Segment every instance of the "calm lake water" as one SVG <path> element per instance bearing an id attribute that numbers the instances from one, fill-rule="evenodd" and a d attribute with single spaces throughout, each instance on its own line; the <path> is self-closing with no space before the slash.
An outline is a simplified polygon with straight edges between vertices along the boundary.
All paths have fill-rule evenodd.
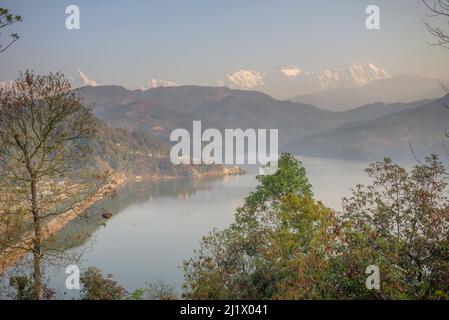
<path id="1" fill-rule="evenodd" d="M 192 256 L 194 250 L 198 248 L 201 237 L 214 228 L 223 228 L 231 223 L 235 209 L 243 203 L 243 198 L 256 187 L 255 175 L 250 173 L 246 175 L 195 180 L 187 179 L 163 181 L 148 181 L 130 184 L 120 189 L 115 197 L 101 201 L 91 208 L 85 217 L 76 218 L 57 235 L 57 248 L 83 256 L 78 264 L 82 271 L 90 266 L 96 266 L 105 273 L 109 273 L 130 292 L 145 285 L 148 281 L 161 280 L 180 289 L 184 277 L 179 267 L 184 259 Z M 367 177 L 363 171 L 367 164 L 359 162 L 309 158 L 301 158 L 314 189 L 315 197 L 331 207 L 339 210 L 342 197 L 350 193 L 350 189 L 357 184 L 367 182 Z M 60 298 L 78 297 L 79 292 L 73 291 L 65 292 L 65 267 L 47 267 L 46 272 L 49 278 L 49 285 L 56 289 Z M 111 211 L 114 215 L 111 219 L 106 221 L 99 216 L 106 210 Z"/>

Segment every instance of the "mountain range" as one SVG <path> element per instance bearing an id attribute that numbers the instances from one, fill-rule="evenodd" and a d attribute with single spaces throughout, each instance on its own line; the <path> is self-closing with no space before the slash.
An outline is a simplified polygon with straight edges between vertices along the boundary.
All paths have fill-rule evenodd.
<path id="1" fill-rule="evenodd" d="M 262 91 L 278 99 L 288 99 L 294 96 L 299 95 L 313 94 L 327 90 L 344 87 L 351 88 L 366 85 L 374 80 L 390 78 L 390 74 L 385 70 L 370 63 L 364 64 L 357 63 L 339 67 L 328 68 L 317 71 L 307 71 L 294 66 L 283 67 L 273 72 L 265 73 L 261 73 L 257 71 L 240 69 L 233 73 L 227 75 L 225 85 L 234 89 L 246 89 Z"/>
<path id="2" fill-rule="evenodd" d="M 285 100 L 277 100 L 261 92 L 245 90 L 235 90 L 224 87 L 202 87 L 196 86 L 162 87 L 145 90 L 130 90 L 117 86 L 98 86 L 79 89 L 87 102 L 94 105 L 94 114 L 112 126 L 145 133 L 168 142 L 169 133 L 176 128 L 185 128 L 191 131 L 192 121 L 201 120 L 203 129 L 210 128 L 224 129 L 229 128 L 279 129 L 279 141 L 281 150 L 305 155 L 354 159 L 368 159 L 390 155 L 410 156 L 408 140 L 412 139 L 416 140 L 416 147 L 425 150 L 430 150 L 427 146 L 430 142 L 438 144 L 444 140 L 443 126 L 449 114 L 445 115 L 446 110 L 442 105 L 445 99 L 429 99 L 403 103 L 375 103 L 340 112 L 320 109 L 312 105 Z M 405 146 L 408 150 L 397 148 L 398 144 Z"/>
<path id="3" fill-rule="evenodd" d="M 311 94 L 301 95 L 291 98 L 292 101 L 312 104 L 321 108 L 337 111 L 348 110 L 363 105 L 381 101 L 385 103 L 408 102 L 424 99 L 429 99 L 441 97 L 444 92 L 441 86 L 442 80 L 433 78 L 408 75 L 402 75 L 387 78 L 374 80 L 363 86 L 344 87 L 340 87 Z"/>
<path id="4" fill-rule="evenodd" d="M 385 103 L 408 102 L 424 99 L 440 98 L 442 94 L 441 83 L 446 80 L 432 77 L 409 75 L 399 75 L 393 76 L 386 70 L 371 63 L 355 63 L 346 66 L 329 68 L 316 71 L 305 71 L 295 66 L 283 67 L 272 72 L 264 73 L 253 70 L 240 69 L 233 73 L 227 75 L 226 80 L 220 83 L 234 89 L 262 91 L 277 99 L 284 100 L 290 100 L 316 106 L 320 108 L 335 111 L 342 111 L 351 109 L 356 107 L 381 101 Z"/>
<path id="5" fill-rule="evenodd" d="M 421 159 L 433 153 L 447 156 L 446 145 L 449 141 L 445 134 L 449 126 L 449 94 L 444 97 L 431 101 L 417 107 L 385 115 L 373 120 L 348 123 L 339 127 L 308 136 L 288 146 L 289 151 L 298 152 L 307 156 L 337 158 L 357 160 L 375 160 L 387 156 L 402 160 L 407 159 L 412 159 L 416 156 Z"/>

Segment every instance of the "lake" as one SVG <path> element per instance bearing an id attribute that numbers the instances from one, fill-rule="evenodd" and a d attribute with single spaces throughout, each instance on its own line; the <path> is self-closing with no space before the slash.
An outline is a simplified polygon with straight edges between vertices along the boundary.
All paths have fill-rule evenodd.
<path id="1" fill-rule="evenodd" d="M 245 196 L 249 194 L 256 186 L 255 174 L 250 173 L 245 175 L 208 178 L 198 180 L 186 179 L 159 181 L 147 181 L 129 184 L 118 191 L 112 199 L 105 199 L 93 206 L 85 216 L 78 218 L 67 225 L 58 235 L 54 245 L 59 249 L 81 256 L 81 261 L 77 264 L 82 271 L 91 265 L 97 267 L 105 273 L 109 273 L 130 292 L 154 280 L 161 280 L 180 289 L 184 277 L 179 267 L 183 261 L 192 255 L 203 235 L 214 228 L 224 228 L 232 222 L 235 209 L 241 205 Z M 366 182 L 367 178 L 363 170 L 368 164 L 364 162 L 309 158 L 300 158 L 303 162 L 317 199 L 338 210 L 341 204 L 341 198 L 349 194 L 351 188 L 357 184 Z M 46 267 L 50 286 L 56 289 L 60 298 L 78 297 L 77 290 L 66 292 L 65 285 L 65 267 Z M 114 214 L 110 220 L 104 220 L 101 215 L 106 209 Z"/>

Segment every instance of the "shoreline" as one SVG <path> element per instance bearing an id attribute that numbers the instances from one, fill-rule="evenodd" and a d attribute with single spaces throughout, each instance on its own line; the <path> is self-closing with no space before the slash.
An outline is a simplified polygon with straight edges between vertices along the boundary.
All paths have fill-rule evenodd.
<path id="1" fill-rule="evenodd" d="M 45 241 L 63 228 L 70 222 L 80 215 L 96 202 L 106 197 L 110 192 L 111 188 L 118 188 L 127 183 L 128 179 L 122 174 L 112 175 L 110 182 L 102 186 L 95 195 L 79 204 L 70 210 L 55 217 L 42 226 L 42 241 Z M 23 248 L 30 248 L 33 238 L 33 231 L 28 231 L 23 235 L 23 239 L 6 249 L 0 253 L 0 276 L 10 267 L 22 260 L 24 256 L 28 254 L 29 250 Z"/>
<path id="2" fill-rule="evenodd" d="M 111 189 L 117 190 L 129 183 L 133 183 L 145 181 L 151 181 L 174 180 L 186 178 L 198 179 L 215 176 L 224 176 L 244 174 L 243 171 L 232 168 L 225 168 L 221 171 L 216 171 L 188 176 L 144 176 L 139 179 L 133 178 L 128 175 L 121 173 L 112 176 L 111 181 L 100 188 L 98 192 L 91 198 L 76 206 L 71 210 L 57 216 L 45 224 L 42 228 L 42 241 L 44 241 L 52 236 L 63 228 L 95 203 L 107 197 Z M 0 275 L 2 275 L 7 269 L 21 261 L 30 251 L 25 249 L 31 246 L 33 236 L 31 230 L 24 235 L 22 240 L 1 252 L 0 253 Z"/>

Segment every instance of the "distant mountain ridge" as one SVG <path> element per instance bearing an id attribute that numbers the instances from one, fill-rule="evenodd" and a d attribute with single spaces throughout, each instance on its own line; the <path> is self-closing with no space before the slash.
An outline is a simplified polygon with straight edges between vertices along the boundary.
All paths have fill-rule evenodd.
<path id="1" fill-rule="evenodd" d="M 193 120 L 201 120 L 204 128 L 216 128 L 220 130 L 228 128 L 280 128 L 280 143 L 285 144 L 293 137 L 298 138 L 315 133 L 327 128 L 336 127 L 346 122 L 344 116 L 309 105 L 287 101 L 276 100 L 265 94 L 257 91 L 235 90 L 224 87 L 202 87 L 196 86 L 164 87 L 156 88 L 143 91 L 139 90 L 132 91 L 119 87 L 110 86 L 106 87 L 85 87 L 80 89 L 87 102 L 94 105 L 94 114 L 105 121 L 111 126 L 147 132 L 166 138 L 174 128 L 191 129 Z"/>
<path id="2" fill-rule="evenodd" d="M 397 113 L 388 114 L 374 120 L 346 124 L 339 127 L 306 137 L 288 146 L 289 150 L 308 156 L 362 160 L 376 160 L 387 156 L 402 160 L 414 158 L 413 152 L 422 159 L 432 153 L 441 154 L 446 154 L 445 145 L 449 143 L 448 139 L 445 135 L 445 131 L 449 126 L 449 94 L 444 97 L 431 101 L 418 107 L 401 111 Z"/>
<path id="3" fill-rule="evenodd" d="M 391 76 L 387 71 L 371 63 L 353 63 L 353 64 L 337 67 L 326 68 L 318 71 L 307 71 L 295 66 L 284 67 L 273 72 L 265 73 L 261 73 L 254 70 L 240 70 L 228 75 L 226 80 L 223 84 L 234 89 L 246 89 L 262 91 L 280 100 L 289 99 L 294 96 L 311 94 L 337 88 L 351 88 L 366 85 L 375 80 L 385 79 Z"/>
<path id="4" fill-rule="evenodd" d="M 387 78 L 374 80 L 366 85 L 357 87 L 343 87 L 327 90 L 312 94 L 294 96 L 291 100 L 297 102 L 308 103 L 327 110 L 340 111 L 348 110 L 358 106 L 374 103 L 380 101 L 387 103 L 408 102 L 426 99 L 433 99 L 441 97 L 444 93 L 439 82 L 444 80 L 427 77 L 421 77 L 409 75 L 403 75 Z"/>
<path id="5" fill-rule="evenodd" d="M 344 112 L 336 112 L 325 110 L 306 104 L 277 100 L 261 92 L 244 90 L 235 90 L 224 87 L 205 87 L 195 86 L 163 87 L 146 90 L 129 90 L 115 86 L 84 87 L 80 89 L 87 102 L 94 104 L 94 114 L 114 127 L 122 127 L 130 130 L 139 131 L 158 137 L 167 143 L 170 132 L 177 127 L 191 130 L 193 120 L 202 120 L 202 128 L 233 129 L 242 128 L 265 129 L 279 129 L 279 141 L 281 150 L 307 155 L 317 155 L 333 157 L 359 158 L 368 157 L 379 153 L 362 152 L 358 149 L 330 147 L 325 144 L 321 147 L 317 147 L 323 142 L 317 138 L 328 139 L 327 134 L 336 134 L 333 142 L 336 146 L 344 143 L 345 136 L 339 140 L 339 133 L 366 127 L 389 116 L 396 116 L 434 102 L 434 100 L 426 100 L 393 104 L 377 103 L 363 106 Z M 373 132 L 372 138 L 374 142 L 380 132 Z M 328 148 L 329 152 L 315 152 L 321 148 Z M 386 147 L 386 151 L 395 151 Z"/>

